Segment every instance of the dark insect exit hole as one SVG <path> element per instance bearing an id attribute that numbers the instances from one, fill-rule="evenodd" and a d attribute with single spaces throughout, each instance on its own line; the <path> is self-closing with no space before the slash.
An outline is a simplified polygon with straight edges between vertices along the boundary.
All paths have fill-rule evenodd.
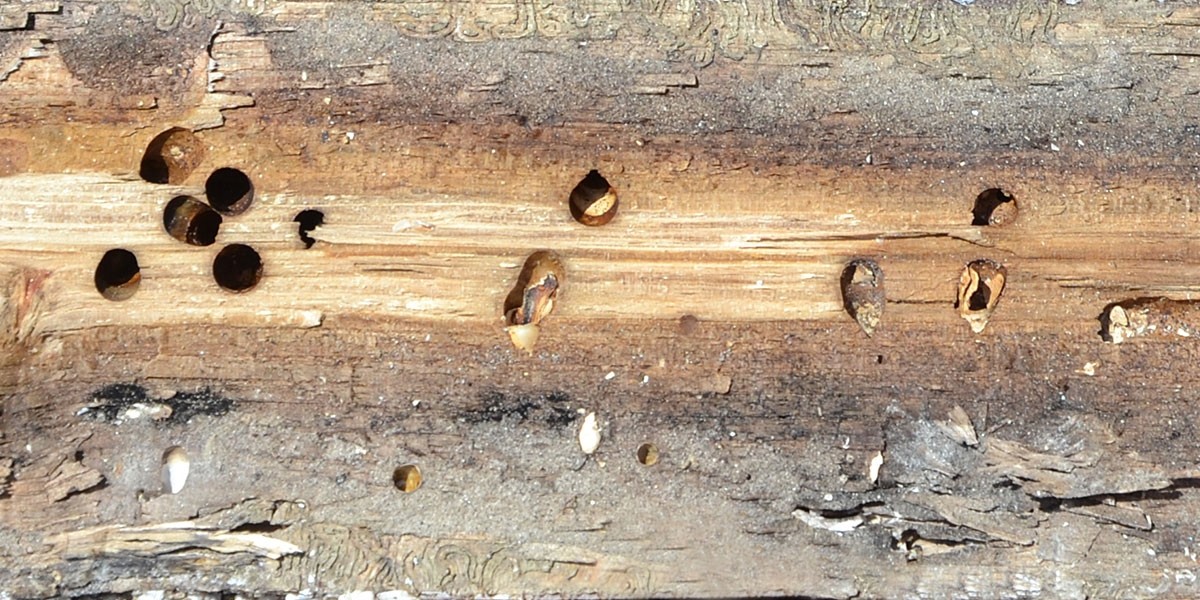
<path id="1" fill-rule="evenodd" d="M 618 207 L 618 199 L 617 190 L 596 170 L 591 170 L 575 187 L 570 194 L 568 201 L 570 211 L 573 218 L 579 223 L 590 226 L 598 226 L 606 224 L 615 217 Z"/>
<path id="2" fill-rule="evenodd" d="M 257 285 L 262 277 L 263 265 L 260 255 L 252 247 L 242 244 L 232 244 L 220 250 L 213 263 L 213 274 L 216 281 L 222 288 L 236 292 L 243 292 L 251 289 Z"/>
<path id="3" fill-rule="evenodd" d="M 164 210 L 163 217 L 164 228 L 176 240 L 197 246 L 207 246 L 214 243 L 222 221 L 222 216 L 206 204 L 191 196 L 178 196 L 169 201 Z"/>
<path id="4" fill-rule="evenodd" d="M 970 296 L 968 300 L 968 310 L 973 311 L 981 311 L 986 309 L 991 296 L 991 289 L 987 284 L 981 281 L 978 285 L 977 289 Z"/>
<path id="5" fill-rule="evenodd" d="M 306 248 L 310 248 L 315 244 L 316 240 L 307 234 L 324 224 L 324 215 L 322 211 L 313 209 L 307 209 L 297 214 L 293 220 L 299 224 L 299 237 L 304 244 Z"/>
<path id="6" fill-rule="evenodd" d="M 205 184 L 205 193 L 210 205 L 219 212 L 228 215 L 237 215 L 246 211 L 254 201 L 254 188 L 248 176 L 243 172 L 234 168 L 225 167 L 216 170 L 209 176 Z"/>
<path id="7" fill-rule="evenodd" d="M 177 127 L 166 130 L 155 137 L 149 144 L 141 160 L 139 174 L 143 180 L 151 183 L 166 184 L 178 184 L 183 182 L 204 159 L 206 153 L 203 143 L 189 130 Z"/>
<path id="8" fill-rule="evenodd" d="M 972 226 L 1004 225 L 1015 219 L 1017 208 L 1015 198 L 1010 194 L 999 188 L 991 188 L 984 191 L 977 196 L 972 211 L 973 217 Z"/>
<path id="9" fill-rule="evenodd" d="M 113 249 L 106 252 L 101 259 L 95 271 L 94 280 L 95 286 L 99 293 L 108 300 L 117 301 L 125 300 L 133 296 L 140 284 L 141 277 L 139 264 L 135 255 L 130 251 L 123 249 Z"/>

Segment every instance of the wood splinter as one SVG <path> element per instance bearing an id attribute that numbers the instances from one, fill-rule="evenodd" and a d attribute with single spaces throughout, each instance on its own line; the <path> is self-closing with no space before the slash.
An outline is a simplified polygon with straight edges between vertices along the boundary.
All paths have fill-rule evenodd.
<path id="1" fill-rule="evenodd" d="M 1193 337 L 1200 334 L 1200 302 L 1165 298 L 1138 298 L 1111 304 L 1104 309 L 1099 318 L 1101 325 L 1101 336 L 1106 341 L 1118 344 L 1133 338 L 1154 336 L 1163 337 Z"/>

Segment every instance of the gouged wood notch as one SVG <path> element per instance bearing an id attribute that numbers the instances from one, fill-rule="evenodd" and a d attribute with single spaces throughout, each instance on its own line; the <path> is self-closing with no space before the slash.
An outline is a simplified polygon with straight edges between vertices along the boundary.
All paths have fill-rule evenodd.
<path id="1" fill-rule="evenodd" d="M 1200 7 L 1178 2 L 760 1 L 704 3 L 60 0 L 0 3 L 0 598 L 387 598 L 447 597 L 1184 598 L 1200 596 L 1197 568 L 1200 285 L 1197 107 Z"/>

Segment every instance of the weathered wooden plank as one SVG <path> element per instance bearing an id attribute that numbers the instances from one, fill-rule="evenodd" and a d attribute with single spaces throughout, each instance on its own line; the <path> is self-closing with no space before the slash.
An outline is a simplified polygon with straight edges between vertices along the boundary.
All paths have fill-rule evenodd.
<path id="1" fill-rule="evenodd" d="M 1194 597 L 1196 341 L 1192 338 L 1197 250 L 1194 30 L 1198 8 L 1187 3 L 724 3 L 98 2 L 21 2 L 0 8 L 0 592 L 17 599 L 162 592 L 174 596 L 498 595 L 920 597 Z M 532 354 L 514 350 L 503 330 L 504 304 L 528 255 L 553 249 L 567 273 Z M 169 235 L 162 218 L 171 199 L 186 193 L 222 208 L 205 181 L 222 166 L 244 170 L 256 192 L 248 212 L 223 215 L 215 245 L 190 246 Z M 879 263 L 887 302 L 870 338 L 843 309 L 842 270 L 856 256 Z M 976 287 L 959 294 L 963 267 L 983 258 L 1004 266 L 1004 288 L 982 333 L 972 332 L 954 302 L 973 309 Z M 594 168 L 618 190 L 618 216 L 603 227 L 584 227 L 567 210 L 570 191 Z M 220 289 L 211 267 L 231 243 L 251 245 L 262 258 L 262 280 L 242 294 Z M 131 297 L 114 303 L 97 290 L 97 264 L 114 247 L 134 252 L 141 270 Z M 171 127 L 196 133 L 165 159 L 170 185 L 142 180 L 145 150 Z M 976 197 L 996 188 L 1016 199 L 1003 224 L 974 226 Z M 178 494 L 163 493 L 163 455 L 175 447 L 187 454 L 189 475 Z M 113 297 L 133 291 L 119 256 L 98 281 Z M 590 458 L 578 446 L 579 423 L 594 411 L 603 431 Z M 305 208 L 324 212 L 307 248 L 294 217 Z M 420 488 L 398 490 L 396 468 L 419 467 Z M 638 462 L 644 443 L 660 452 L 656 465 Z"/>

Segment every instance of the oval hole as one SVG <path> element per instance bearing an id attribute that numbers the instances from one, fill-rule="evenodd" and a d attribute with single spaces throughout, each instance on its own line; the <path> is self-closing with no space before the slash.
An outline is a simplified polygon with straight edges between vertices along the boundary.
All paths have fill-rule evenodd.
<path id="1" fill-rule="evenodd" d="M 532 253 L 527 259 L 518 277 L 517 283 L 506 297 L 503 307 L 506 330 L 515 348 L 532 353 L 540 335 L 540 323 L 553 311 L 556 298 L 565 278 L 565 270 L 560 258 L 552 251 L 543 250 Z"/>
<path id="2" fill-rule="evenodd" d="M 235 292 L 242 292 L 250 290 L 258 284 L 262 276 L 263 270 L 263 264 L 260 255 L 252 247 L 242 244 L 232 244 L 222 249 L 217 255 L 213 263 L 213 274 L 216 281 L 222 288 Z"/>
<path id="3" fill-rule="evenodd" d="M 316 240 L 307 234 L 311 232 L 324 224 L 324 215 L 322 211 L 314 209 L 307 209 L 297 214 L 293 220 L 299 224 L 298 232 L 300 240 L 305 244 L 305 248 L 310 248 L 315 244 Z"/>
<path id="4" fill-rule="evenodd" d="M 637 459 L 640 464 L 647 466 L 654 466 L 659 460 L 659 450 L 655 444 L 651 443 L 644 443 L 638 447 L 636 453 Z"/>
<path id="5" fill-rule="evenodd" d="M 164 228 L 176 240 L 195 246 L 207 246 L 214 243 L 222 221 L 221 215 L 199 200 L 190 196 L 177 196 L 167 203 L 163 215 Z"/>
<path id="6" fill-rule="evenodd" d="M 859 258 L 849 261 L 844 268 L 840 279 L 843 299 L 843 305 L 848 314 L 857 321 L 860 327 L 868 336 L 872 336 L 879 324 L 886 301 L 883 271 L 873 259 Z"/>
<path id="7" fill-rule="evenodd" d="M 1001 264 L 989 259 L 980 259 L 969 262 L 961 273 L 955 305 L 961 317 L 968 321 L 974 333 L 982 333 L 998 303 L 1006 285 L 1007 269 Z"/>
<path id="8" fill-rule="evenodd" d="M 617 190 L 596 170 L 591 170 L 575 187 L 572 191 L 569 198 L 569 205 L 572 216 L 579 223 L 590 226 L 598 226 L 606 224 L 615 217 L 619 205 Z"/>
<path id="9" fill-rule="evenodd" d="M 422 475 L 418 466 L 414 464 L 407 464 L 396 468 L 393 473 L 392 479 L 394 486 L 402 492 L 409 493 L 416 491 L 422 484 Z"/>
<path id="10" fill-rule="evenodd" d="M 179 446 L 172 446 L 165 451 L 162 457 L 162 475 L 164 491 L 173 494 L 178 494 L 184 487 L 190 471 L 190 461 L 185 450 Z"/>
<path id="11" fill-rule="evenodd" d="M 972 211 L 973 217 L 972 226 L 1001 226 L 1012 222 L 1017 216 L 1017 204 L 1015 198 L 1000 188 L 990 188 L 977 195 Z"/>
<path id="12" fill-rule="evenodd" d="M 95 288 L 104 298 L 114 301 L 121 301 L 132 297 L 140 285 L 141 278 L 139 265 L 136 256 L 130 251 L 123 249 L 112 249 L 105 253 L 97 266 L 94 277 Z"/>
<path id="13" fill-rule="evenodd" d="M 176 127 L 166 130 L 155 137 L 147 147 L 140 164 L 139 175 L 147 182 L 163 184 L 180 184 L 203 162 L 206 152 L 204 146 L 191 130 Z"/>
<path id="14" fill-rule="evenodd" d="M 565 278 L 565 269 L 559 256 L 551 250 L 540 250 L 533 253 L 526 259 L 515 285 L 506 297 L 503 308 L 507 325 L 539 324 L 552 311 L 555 300 Z"/>
<path id="15" fill-rule="evenodd" d="M 215 170 L 208 178 L 205 184 L 205 193 L 210 205 L 216 210 L 224 214 L 232 216 L 240 214 L 249 209 L 254 199 L 254 188 L 248 176 L 240 170 L 228 167 Z"/>

